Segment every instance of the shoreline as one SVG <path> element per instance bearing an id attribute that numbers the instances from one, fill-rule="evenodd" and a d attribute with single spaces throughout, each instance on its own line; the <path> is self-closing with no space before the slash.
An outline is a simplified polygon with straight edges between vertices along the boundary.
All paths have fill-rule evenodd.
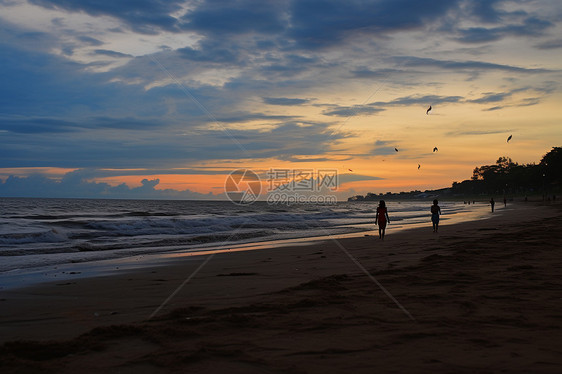
<path id="1" fill-rule="evenodd" d="M 205 255 L 215 253 L 228 253 L 240 251 L 248 251 L 278 248 L 293 246 L 316 245 L 327 240 L 355 238 L 371 235 L 377 235 L 377 228 L 373 225 L 373 229 L 343 234 L 329 234 L 318 236 L 301 237 L 282 239 L 275 239 L 194 246 L 188 248 L 184 245 L 178 245 L 162 252 L 123 255 L 115 258 L 107 258 L 87 260 L 80 260 L 57 264 L 52 264 L 34 267 L 13 269 L 0 273 L 0 290 L 10 290 L 20 288 L 30 287 L 44 283 L 65 281 L 104 276 L 110 276 L 125 272 L 132 272 L 142 269 L 169 265 L 177 258 Z M 449 217 L 445 215 L 441 217 L 440 226 L 444 227 L 479 220 L 491 218 L 493 215 L 480 206 L 478 210 L 457 213 Z M 418 229 L 431 225 L 429 214 L 426 222 L 404 224 L 393 222 L 388 226 L 388 233 L 394 233 Z M 495 214 L 500 216 L 505 208 L 501 207 Z M 30 256 L 22 256 L 23 261 Z M 509 210 L 516 205 L 510 204 Z M 147 251 L 150 247 L 141 249 Z"/>
<path id="2" fill-rule="evenodd" d="M 42 285 L 9 291 L 0 291 L 0 330 L 3 343 L 18 340 L 22 342 L 0 346 L 0 360 L 9 370 L 30 369 L 71 373 L 79 368 L 90 372 L 122 369 L 126 372 L 212 371 L 255 372 L 340 372 L 347 369 L 356 372 L 484 372 L 556 372 L 562 362 L 562 357 L 555 347 L 562 342 L 559 269 L 562 264 L 558 252 L 562 244 L 559 226 L 562 221 L 560 206 L 526 205 L 481 221 L 442 226 L 438 234 L 432 234 L 430 226 L 388 235 L 384 242 L 373 236 L 328 241 L 308 246 L 237 252 L 179 259 L 175 264 L 124 274 Z M 417 322 L 412 321 L 368 275 L 372 276 Z M 345 254 L 345 250 L 365 268 L 367 274 Z M 40 360 L 32 358 L 39 351 L 44 357 Z"/>

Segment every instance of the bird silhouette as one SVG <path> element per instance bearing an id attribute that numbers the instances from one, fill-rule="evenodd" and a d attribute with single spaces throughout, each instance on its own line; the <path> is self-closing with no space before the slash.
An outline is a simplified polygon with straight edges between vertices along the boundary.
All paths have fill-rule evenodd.
<path id="1" fill-rule="evenodd" d="M 420 169 L 421 165 L 419 163 L 418 166 L 418 171 Z"/>
<path id="2" fill-rule="evenodd" d="M 512 135 L 510 135 L 507 139 L 507 143 L 510 143 L 508 142 L 512 139 Z"/>
<path id="3" fill-rule="evenodd" d="M 438 148 L 436 147 L 434 147 L 433 152 L 439 151 L 438 150 Z"/>
<path id="4" fill-rule="evenodd" d="M 432 109 L 432 106 L 430 105 L 428 109 L 426 110 L 426 114 L 427 116 Z"/>
<path id="5" fill-rule="evenodd" d="M 347 169 L 351 172 L 353 172 L 353 170 L 351 169 Z"/>
<path id="6" fill-rule="evenodd" d="M 394 148 L 397 153 L 398 151 L 398 149 L 396 148 Z"/>

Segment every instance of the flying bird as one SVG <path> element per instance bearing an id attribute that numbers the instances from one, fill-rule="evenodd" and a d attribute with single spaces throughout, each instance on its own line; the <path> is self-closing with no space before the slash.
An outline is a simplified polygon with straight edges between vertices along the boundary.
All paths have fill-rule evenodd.
<path id="1" fill-rule="evenodd" d="M 398 151 L 398 149 L 396 148 L 394 148 L 397 153 Z"/>
<path id="2" fill-rule="evenodd" d="M 353 170 L 351 169 L 347 169 L 351 172 L 353 172 Z"/>
<path id="3" fill-rule="evenodd" d="M 507 143 L 510 143 L 508 142 L 512 139 L 512 135 L 510 135 L 507 139 Z"/>
<path id="4" fill-rule="evenodd" d="M 426 110 L 426 114 L 427 116 L 432 109 L 432 106 L 430 105 L 428 109 Z"/>
<path id="5" fill-rule="evenodd" d="M 436 147 L 434 147 L 433 152 L 439 151 L 438 150 L 438 148 Z"/>
<path id="6" fill-rule="evenodd" d="M 419 163 L 418 166 L 418 171 L 420 169 L 421 165 Z"/>

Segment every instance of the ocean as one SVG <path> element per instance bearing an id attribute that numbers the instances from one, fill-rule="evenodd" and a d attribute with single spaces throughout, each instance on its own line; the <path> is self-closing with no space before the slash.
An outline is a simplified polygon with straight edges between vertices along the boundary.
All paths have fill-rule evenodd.
<path id="1" fill-rule="evenodd" d="M 0 276 L 16 271 L 47 268 L 62 265 L 113 259 L 122 259 L 142 255 L 177 252 L 203 251 L 207 248 L 267 241 L 281 241 L 289 239 L 331 236 L 337 237 L 355 235 L 359 236 L 376 229 L 373 223 L 378 202 L 342 202 L 332 205 L 273 205 L 260 201 L 244 206 L 234 204 L 229 201 L 180 201 L 71 199 L 0 198 Z M 430 230 L 430 201 L 386 201 L 391 222 L 387 230 L 388 234 L 400 229 L 427 225 Z M 487 204 L 466 205 L 461 202 L 441 202 L 443 224 L 484 217 L 489 210 Z"/>

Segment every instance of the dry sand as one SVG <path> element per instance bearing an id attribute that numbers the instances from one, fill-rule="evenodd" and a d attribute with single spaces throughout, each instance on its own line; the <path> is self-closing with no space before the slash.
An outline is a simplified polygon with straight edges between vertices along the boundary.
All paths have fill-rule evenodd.
<path id="1" fill-rule="evenodd" d="M 0 292 L 0 372 L 109 372 L 132 373 L 172 372 L 239 373 L 393 373 L 418 372 L 485 373 L 560 373 L 562 362 L 562 216 L 560 207 L 523 204 L 496 212 L 491 219 L 440 227 L 439 235 L 432 233 L 431 227 L 393 233 L 390 224 L 384 243 L 376 236 L 328 241 L 314 245 L 231 253 L 181 258 L 173 265 L 108 277 L 81 279 Z"/>

